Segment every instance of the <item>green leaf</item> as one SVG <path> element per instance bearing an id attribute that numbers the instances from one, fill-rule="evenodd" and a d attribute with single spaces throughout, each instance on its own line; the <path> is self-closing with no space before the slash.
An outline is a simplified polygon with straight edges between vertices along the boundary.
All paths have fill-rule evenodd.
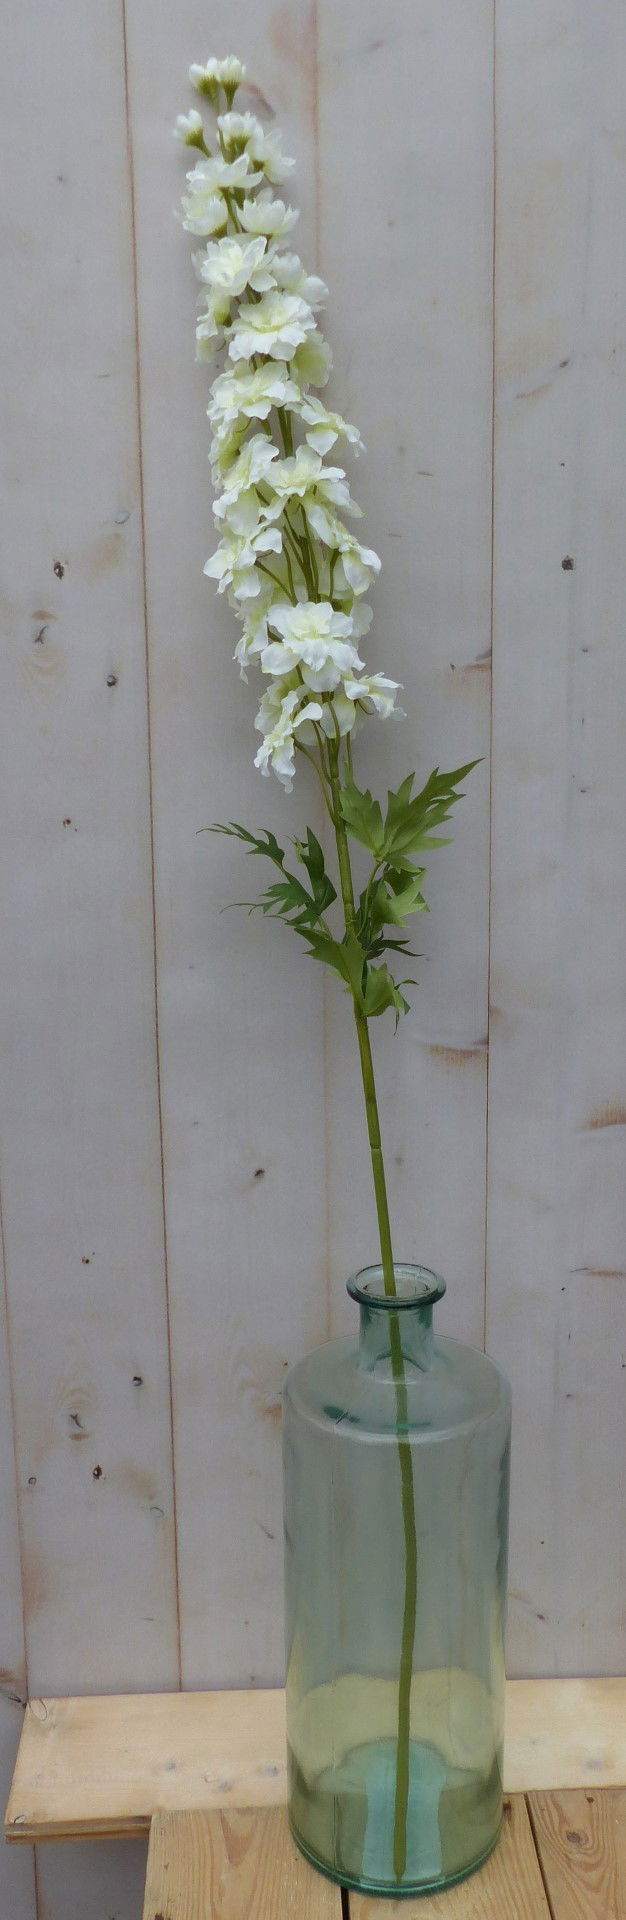
<path id="1" fill-rule="evenodd" d="M 328 965 L 339 974 L 346 984 L 350 984 L 346 958 L 342 944 L 334 940 L 330 936 L 312 929 L 306 931 L 308 950 L 312 957 Z"/>
<path id="2" fill-rule="evenodd" d="M 265 835 L 264 839 L 253 834 L 237 823 L 231 822 L 227 824 L 214 823 L 208 828 L 198 830 L 222 834 L 239 839 L 247 844 L 247 850 L 250 854 L 263 855 L 270 858 L 275 864 L 282 867 L 285 855 L 284 850 L 279 845 L 273 833 L 267 829 L 261 829 L 261 834 Z"/>
<path id="3" fill-rule="evenodd" d="M 409 1003 L 401 992 L 400 987 L 393 979 L 385 963 L 376 968 L 368 967 L 366 989 L 364 999 L 364 1011 L 368 1017 L 377 1017 L 389 1008 L 393 1008 L 396 1014 L 396 1025 L 400 1012 L 409 1012 Z"/>
<path id="4" fill-rule="evenodd" d="M 378 853 L 381 847 L 383 836 L 383 823 L 380 805 L 367 789 L 362 792 L 352 781 L 347 781 L 340 790 L 340 803 L 344 820 L 352 836 L 374 854 Z"/>
<path id="5" fill-rule="evenodd" d="M 294 845 L 298 856 L 309 875 L 314 898 L 322 914 L 337 897 L 335 888 L 325 870 L 324 854 L 322 847 L 310 828 L 308 826 L 306 843 L 296 839 Z"/>
<path id="6" fill-rule="evenodd" d="M 313 957 L 331 966 L 342 978 L 362 1011 L 364 1007 L 363 986 L 365 966 L 365 957 L 361 946 L 355 935 L 348 933 L 342 942 L 335 941 L 328 935 L 315 930 L 306 932 L 309 951 Z"/>
<path id="7" fill-rule="evenodd" d="M 387 924 L 402 925 L 407 918 L 419 911 L 428 911 L 421 889 L 424 872 L 421 868 L 410 874 L 406 883 L 404 873 L 386 865 L 374 892 L 372 903 L 372 926 L 375 931 Z"/>
<path id="8" fill-rule="evenodd" d="M 434 835 L 433 830 L 448 819 L 454 804 L 462 797 L 455 789 L 479 762 L 473 761 L 449 773 L 442 774 L 436 768 L 419 794 L 412 795 L 414 775 L 408 776 L 396 792 L 389 791 L 381 854 L 400 864 L 398 856 L 417 854 L 427 848 L 448 843 L 446 839 Z"/>
<path id="9" fill-rule="evenodd" d="M 257 856 L 264 855 L 280 870 L 282 878 L 268 887 L 257 902 L 236 902 L 254 911 L 259 909 L 266 917 L 282 919 L 298 933 L 307 933 L 310 926 L 322 921 L 325 909 L 336 897 L 335 890 L 325 872 L 322 849 L 309 828 L 306 843 L 296 842 L 296 849 L 307 871 L 314 876 L 310 893 L 299 877 L 284 867 L 285 852 L 269 829 L 262 829 L 260 835 L 255 835 L 237 823 L 232 822 L 227 825 L 216 825 L 207 830 L 223 833 L 242 841 L 248 854 Z"/>

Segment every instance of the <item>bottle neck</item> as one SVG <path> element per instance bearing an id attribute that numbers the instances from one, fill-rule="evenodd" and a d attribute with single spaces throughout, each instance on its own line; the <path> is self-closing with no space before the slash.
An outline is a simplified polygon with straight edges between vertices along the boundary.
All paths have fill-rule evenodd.
<path id="1" fill-rule="evenodd" d="M 404 1266 L 395 1269 L 396 1295 L 385 1295 L 381 1268 L 365 1269 L 348 1283 L 348 1291 L 357 1302 L 360 1310 L 360 1338 L 357 1364 L 365 1371 L 386 1372 L 385 1362 L 391 1362 L 392 1330 L 395 1324 L 399 1331 L 401 1350 L 404 1360 L 413 1367 L 426 1372 L 431 1363 L 433 1352 L 433 1307 L 445 1290 L 445 1284 L 438 1276 L 423 1268 Z"/>

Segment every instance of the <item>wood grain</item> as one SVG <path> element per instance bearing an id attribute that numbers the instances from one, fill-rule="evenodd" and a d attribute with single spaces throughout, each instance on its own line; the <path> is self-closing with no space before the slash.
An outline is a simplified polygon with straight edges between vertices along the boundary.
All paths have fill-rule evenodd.
<path id="1" fill-rule="evenodd" d="M 403 1920 L 440 1920 L 443 1903 L 447 1920 L 501 1920 L 504 1914 L 507 1920 L 551 1920 L 524 1798 L 520 1795 L 506 1801 L 502 1835 L 497 1847 L 482 1869 L 443 1895 L 422 1896 L 414 1900 L 388 1901 L 350 1894 L 350 1920 L 385 1920 L 388 1914 Z"/>
<path id="2" fill-rule="evenodd" d="M 26 1716 L 6 1819 L 6 1837 L 11 1840 L 126 1834 L 130 1837 L 148 1829 L 155 1810 L 280 1804 L 286 1800 L 285 1701 L 280 1690 L 237 1691 L 31 1701 Z M 588 1682 L 511 1682 L 507 1689 L 507 1731 L 504 1772 L 507 1791 L 564 1786 L 626 1785 L 626 1679 Z"/>
<path id="3" fill-rule="evenodd" d="M 0 931 L 1 1161 L 26 1646 L 32 1691 L 178 1684 L 178 1659 L 173 1484 L 156 1046 L 144 618 L 131 229 L 121 8 L 70 1 L 41 15 L 29 0 L 8 21 L 3 44 L 2 166 L 6 292 L 2 314 L 4 539 L 0 661 L 1 753 Z M 80 1920 L 89 1911 L 135 1920 L 133 1875 L 128 1854 L 106 1862 L 65 1859 L 62 1885 L 51 1857 L 39 1862 L 40 1920 Z M 38 191 L 24 195 L 25 172 L 35 165 Z M 1 1661 L 12 1667 L 17 1656 L 9 1643 Z M 8 1888 L 1 1910 L 14 1911 Z"/>
<path id="4" fill-rule="evenodd" d="M 129 187 L 126 164 L 123 42 L 118 12 L 66 0 L 62 34 L 51 13 L 40 20 L 34 47 L 30 6 L 13 17 L 7 52 L 12 75 L 4 191 L 16 212 L 7 257 L 13 296 L 4 306 L 12 430 L 12 535 L 5 554 L 5 637 L 0 656 L 0 692 L 8 724 L 0 778 L 4 831 L 0 845 L 3 1076 L 0 1097 L 4 1221 L 27 1647 L 31 1691 L 176 1684 L 178 1677 L 173 1492 L 155 1032 L 148 764 Z M 39 190 L 21 221 L 25 90 L 37 136 Z"/>
<path id="5" fill-rule="evenodd" d="M 626 17 L 620 4 L 608 0 L 600 36 L 582 0 L 564 10 L 559 0 L 497 0 L 497 147 L 493 810 L 489 1193 L 487 1344 L 512 1377 L 514 1406 L 509 1671 L 545 1674 L 611 1672 L 623 1667 L 626 1530 L 621 1522 L 626 1451 L 626 1281 L 625 975 L 626 883 L 621 828 L 626 802 L 622 720 L 626 690 L 623 614 L 626 570 L 622 504 L 626 482 L 626 238 L 623 215 L 626 108 Z"/>
<path id="6" fill-rule="evenodd" d="M 364 537 L 380 554 L 384 565 L 372 598 L 374 621 L 367 643 L 367 661 L 403 682 L 403 724 L 370 730 L 355 741 L 356 769 L 381 794 L 416 766 L 421 783 L 436 762 L 450 768 L 483 754 L 453 823 L 453 844 L 430 859 L 426 894 L 432 910 L 417 926 L 412 1008 L 397 1037 L 386 1019 L 372 1027 L 396 1252 L 439 1269 L 449 1285 L 437 1324 L 481 1346 L 483 1337 L 489 829 L 492 303 L 492 0 L 419 0 L 397 0 L 387 17 L 377 0 L 340 6 L 319 4 L 320 269 L 329 286 L 328 329 L 335 357 L 332 385 L 336 405 L 361 427 L 368 453 L 354 468 L 354 492 L 365 510 Z M 327 998 L 330 1247 L 336 1329 L 355 1323 L 344 1285 L 355 1267 L 380 1257 L 351 1009 L 329 980 Z"/>
<path id="7" fill-rule="evenodd" d="M 259 1920 L 341 1920 L 341 1891 L 308 1866 L 291 1839 L 284 1810 L 250 1811 L 165 1813 L 155 1815 L 151 1830 L 144 1911 L 144 1920 L 201 1920 Z"/>
<path id="8" fill-rule="evenodd" d="M 2 1666 L 0 1670 L 0 1794 L 4 1802 L 8 1796 L 22 1725 L 27 1688 L 21 1593 L 20 1550 L 15 1480 L 9 1362 L 1 1239 L 0 1234 L 0 1536 L 2 1543 L 2 1576 L 0 1580 L 0 1641 Z M 12 1920 L 35 1920 L 36 1898 L 33 1857 L 29 1849 L 15 1859 L 0 1845 L 0 1910 L 10 1914 Z"/>
<path id="9" fill-rule="evenodd" d="M 536 1843 L 555 1920 L 623 1920 L 626 1913 L 626 1791 L 594 1791 L 570 1790 L 557 1793 L 536 1793 L 529 1796 L 529 1809 Z"/>
<path id="10" fill-rule="evenodd" d="M 174 115 L 193 101 L 187 78 L 189 59 L 204 59 L 207 30 L 215 48 L 236 41 L 251 80 L 243 105 L 262 107 L 284 130 L 286 152 L 297 152 L 303 252 L 312 255 L 315 169 L 312 89 L 315 72 L 312 0 L 293 0 L 279 9 L 268 0 L 240 0 L 235 28 L 230 0 L 215 0 L 209 20 L 201 0 L 152 0 L 127 0 L 129 87 L 136 193 L 150 691 L 153 751 L 158 974 L 169 1270 L 172 1307 L 172 1375 L 178 1507 L 183 1681 L 186 1686 L 274 1684 L 283 1678 L 281 1396 L 286 1364 L 327 1333 L 325 1157 L 322 1034 L 322 968 L 310 967 L 283 928 L 222 907 L 251 893 L 251 863 L 228 842 L 198 831 L 218 819 L 268 824 L 281 837 L 320 823 L 313 773 L 300 771 L 292 798 L 254 770 L 256 690 L 242 685 L 232 658 L 237 624 L 201 571 L 213 545 L 206 409 L 212 369 L 194 365 L 196 292 L 190 240 L 174 217 L 184 182 L 185 156 L 170 136 Z"/>

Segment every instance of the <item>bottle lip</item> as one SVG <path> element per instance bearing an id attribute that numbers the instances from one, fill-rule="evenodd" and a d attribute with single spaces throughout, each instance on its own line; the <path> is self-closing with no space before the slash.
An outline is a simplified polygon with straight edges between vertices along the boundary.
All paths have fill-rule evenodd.
<path id="1" fill-rule="evenodd" d="M 384 1291 L 384 1271 L 381 1265 L 373 1265 L 362 1268 L 347 1281 L 347 1290 L 351 1298 L 360 1305 L 389 1312 L 413 1310 L 431 1306 L 442 1298 L 446 1290 L 446 1284 L 443 1278 L 434 1271 L 414 1263 L 394 1262 L 394 1271 L 398 1292 L 392 1296 Z"/>

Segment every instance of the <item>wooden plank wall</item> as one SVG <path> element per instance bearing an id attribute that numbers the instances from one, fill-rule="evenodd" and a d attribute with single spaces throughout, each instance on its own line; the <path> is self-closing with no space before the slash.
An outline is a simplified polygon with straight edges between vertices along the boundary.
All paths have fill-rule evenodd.
<path id="1" fill-rule="evenodd" d="M 1 125 L 10 299 L 5 306 L 3 488 L 10 534 L 3 567 L 0 1187 L 6 1264 L 7 1343 L 0 1351 L 3 1543 L 0 1767 L 9 1778 L 23 1692 L 275 1683 L 282 1674 L 279 1397 L 285 1362 L 347 1322 L 343 1279 L 375 1246 L 352 1038 L 343 1001 L 279 931 L 216 910 L 241 891 L 244 862 L 196 830 L 223 813 L 296 831 L 318 806 L 302 775 L 290 803 L 251 769 L 253 704 L 232 667 L 233 627 L 201 573 L 211 538 L 205 407 L 209 374 L 193 364 L 194 291 L 187 239 L 173 221 L 183 169 L 169 126 L 187 97 L 187 62 L 233 46 L 297 156 L 302 251 L 328 278 L 337 401 L 361 425 L 369 452 L 354 474 L 368 537 L 384 556 L 371 656 L 405 682 L 405 725 L 371 732 L 370 775 L 482 755 L 450 848 L 434 867 L 415 1010 L 400 1035 L 375 1034 L 399 1253 L 439 1266 L 450 1283 L 442 1324 L 499 1355 L 513 1377 L 516 1413 L 509 1664 L 511 1672 L 604 1672 L 623 1668 L 623 1531 L 615 1515 L 624 1458 L 625 1279 L 624 636 L 626 30 L 619 0 L 601 0 L 600 14 L 555 0 L 395 0 L 284 0 L 63 2 L 62 17 L 23 0 L 7 26 Z M 127 1920 L 139 1909 L 140 1859 L 114 1849 L 42 1854 L 37 1867 L 13 1851 L 0 1861 L 0 1885 L 17 1920 L 80 1920 L 88 1909 Z"/>

